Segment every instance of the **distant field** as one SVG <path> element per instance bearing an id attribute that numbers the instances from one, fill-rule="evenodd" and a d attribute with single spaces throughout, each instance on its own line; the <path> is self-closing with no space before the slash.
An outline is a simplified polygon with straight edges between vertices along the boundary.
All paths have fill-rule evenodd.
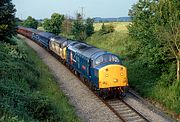
<path id="1" fill-rule="evenodd" d="M 110 24 L 114 26 L 116 31 L 128 31 L 127 26 L 131 23 L 129 22 L 108 22 L 104 23 L 106 25 Z M 94 23 L 94 25 L 95 31 L 101 30 L 100 29 L 102 25 L 102 23 Z"/>
<path id="2" fill-rule="evenodd" d="M 115 31 L 126 32 L 128 31 L 127 26 L 131 23 L 129 22 L 106 22 L 103 24 L 107 25 L 111 24 L 112 25 L 115 27 Z M 103 23 L 94 23 L 94 29 L 95 31 L 99 31 L 100 30 Z M 43 27 L 39 27 L 36 29 L 40 30 L 45 31 Z"/>
<path id="3" fill-rule="evenodd" d="M 39 27 L 36 29 L 43 31 L 45 31 L 43 27 Z"/>

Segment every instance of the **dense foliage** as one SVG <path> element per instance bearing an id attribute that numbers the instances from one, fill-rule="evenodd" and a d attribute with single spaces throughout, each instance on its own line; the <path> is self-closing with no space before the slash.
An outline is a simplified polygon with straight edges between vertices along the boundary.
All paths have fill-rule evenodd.
<path id="1" fill-rule="evenodd" d="M 31 28 L 37 29 L 38 25 L 38 21 L 30 16 L 28 16 L 26 20 L 22 22 L 22 26 L 26 27 Z"/>
<path id="2" fill-rule="evenodd" d="M 53 13 L 51 16 L 51 19 L 47 19 L 47 17 L 44 21 L 43 26 L 46 31 L 49 32 L 59 35 L 60 34 L 62 30 L 61 27 L 62 23 L 64 20 L 64 15 L 61 15 L 57 13 Z"/>
<path id="3" fill-rule="evenodd" d="M 129 13 L 132 18 L 132 22 L 129 27 L 129 34 L 132 39 L 131 45 L 126 48 L 131 53 L 127 53 L 128 64 L 127 62 L 129 74 L 130 83 L 143 95 L 157 101 L 161 102 L 165 106 L 179 114 L 180 106 L 177 104 L 180 100 L 180 90 L 179 71 L 180 49 L 180 0 L 158 0 L 160 1 L 155 0 L 145 1 L 141 0 L 133 6 Z"/>
<path id="4" fill-rule="evenodd" d="M 65 18 L 62 24 L 62 33 L 68 36 L 71 35 L 72 29 L 72 20 L 70 18 L 66 17 Z"/>
<path id="5" fill-rule="evenodd" d="M 18 45 L 12 45 L 4 43 L 0 43 L 0 121 L 5 122 L 16 122 L 23 121 L 21 122 L 38 121 L 78 121 L 71 106 L 68 103 L 68 99 L 64 95 L 59 89 L 59 87 L 54 80 L 54 79 L 50 74 L 48 69 L 37 56 L 35 52 L 24 44 L 21 39 L 21 42 L 16 38 L 14 38 L 17 42 Z"/>
<path id="6" fill-rule="evenodd" d="M 78 13 L 76 16 L 76 20 L 74 20 L 72 30 L 72 34 L 74 35 L 75 39 L 80 40 L 84 40 L 88 37 L 92 35 L 94 33 L 93 20 L 94 19 L 89 18 L 84 22 L 83 18 L 82 18 L 81 14 Z"/>
<path id="7" fill-rule="evenodd" d="M 170 66 L 171 68 L 174 64 L 176 60 L 177 64 L 177 80 L 179 80 L 179 71 L 180 49 L 180 6 L 179 8 L 180 3 L 179 0 L 162 0 L 158 1 L 154 0 L 146 1 L 140 0 L 138 3 L 133 6 L 129 13 L 129 14 L 132 18 L 132 23 L 129 27 L 129 35 L 140 43 L 139 48 L 135 51 L 139 53 L 136 54 L 139 60 L 141 56 L 141 60 L 142 64 L 143 65 L 153 72 L 155 72 L 161 76 L 165 71 L 167 74 L 174 72 L 174 70 L 170 71 Z M 167 82 L 171 83 L 175 80 L 175 76 L 169 74 L 169 78 Z"/>
<path id="8" fill-rule="evenodd" d="M 85 25 L 86 31 L 86 33 L 87 37 L 91 36 L 94 32 L 94 25 L 93 27 L 94 20 L 90 18 L 87 18 L 86 21 Z"/>
<path id="9" fill-rule="evenodd" d="M 84 40 L 86 37 L 85 28 L 82 16 L 80 16 L 82 15 L 78 13 L 76 16 L 76 20 L 74 20 L 72 30 L 72 34 L 74 35 L 75 39 L 80 40 Z"/>
<path id="10" fill-rule="evenodd" d="M 4 41 L 9 42 L 11 37 L 15 34 L 15 25 L 16 27 L 15 22 L 16 22 L 15 17 L 15 11 L 16 11 L 14 7 L 14 6 L 11 1 L 13 0 L 1 0 L 0 3 L 0 41 Z"/>

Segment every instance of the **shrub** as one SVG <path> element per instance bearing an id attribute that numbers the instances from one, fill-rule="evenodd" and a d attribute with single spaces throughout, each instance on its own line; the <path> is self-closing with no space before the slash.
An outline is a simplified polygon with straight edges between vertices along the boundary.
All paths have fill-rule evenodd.
<path id="1" fill-rule="evenodd" d="M 112 24 L 108 25 L 105 25 L 104 22 L 100 30 L 101 35 L 102 34 L 105 34 L 114 32 L 115 30 L 114 26 Z"/>
<path id="2" fill-rule="evenodd" d="M 34 94 L 36 95 L 31 95 L 25 104 L 24 107 L 29 115 L 33 117 L 33 118 L 38 120 L 41 121 L 45 121 L 49 120 L 54 121 L 60 121 L 60 117 L 57 114 L 57 113 L 56 109 L 54 109 L 55 107 L 51 104 L 51 100 L 50 102 L 46 97 L 42 97 L 44 96 L 43 94 L 39 95 L 41 94 L 38 95 Z"/>

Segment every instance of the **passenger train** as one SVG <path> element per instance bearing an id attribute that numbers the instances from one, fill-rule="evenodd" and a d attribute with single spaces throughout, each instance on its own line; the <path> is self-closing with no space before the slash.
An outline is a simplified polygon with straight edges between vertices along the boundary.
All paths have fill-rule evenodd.
<path id="1" fill-rule="evenodd" d="M 127 71 L 126 67 L 122 65 L 122 63 L 118 56 L 110 52 L 105 51 L 85 43 L 80 41 L 71 40 L 60 36 L 55 35 L 51 33 L 45 32 L 38 30 L 19 26 L 17 29 L 17 32 L 22 35 L 34 41 L 39 44 L 52 53 L 53 53 L 61 59 L 63 63 L 69 67 L 72 70 L 80 77 L 87 81 L 90 86 L 101 96 L 104 98 L 107 97 L 112 97 L 116 96 L 121 97 L 125 95 L 128 88 L 128 84 Z"/>

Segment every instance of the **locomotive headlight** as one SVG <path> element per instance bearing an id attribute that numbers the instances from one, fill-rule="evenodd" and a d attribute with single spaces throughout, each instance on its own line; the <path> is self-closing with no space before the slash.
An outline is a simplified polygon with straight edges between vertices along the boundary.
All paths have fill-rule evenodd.
<path id="1" fill-rule="evenodd" d="M 122 76 L 123 76 L 123 73 L 119 74 Z"/>
<path id="2" fill-rule="evenodd" d="M 108 74 L 104 75 L 107 77 L 108 77 Z"/>
<path id="3" fill-rule="evenodd" d="M 118 82 L 118 79 L 114 79 L 114 82 Z"/>

